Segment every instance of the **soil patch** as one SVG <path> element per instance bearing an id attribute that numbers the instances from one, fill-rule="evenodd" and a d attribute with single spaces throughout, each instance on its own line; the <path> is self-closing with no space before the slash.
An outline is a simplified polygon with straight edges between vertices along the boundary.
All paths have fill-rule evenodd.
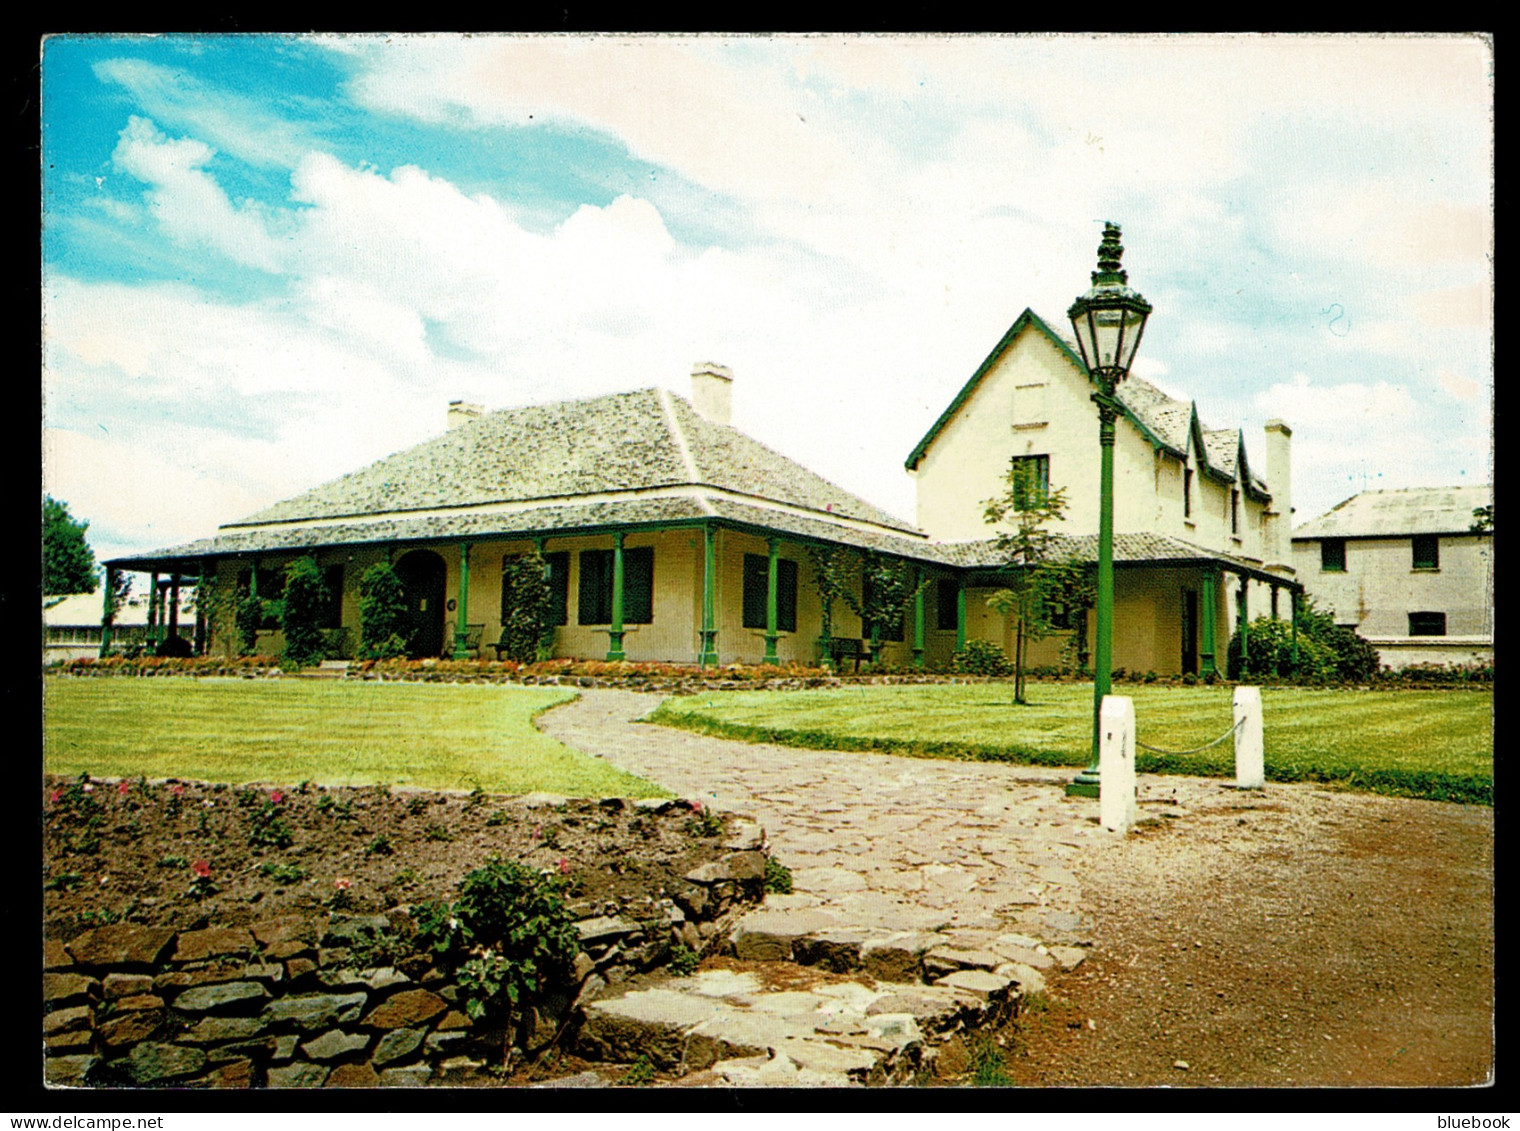
<path id="1" fill-rule="evenodd" d="M 1297 786 L 1273 788 L 1188 814 L 1185 828 L 1165 819 L 1144 821 L 1121 846 L 1076 865 L 1096 929 L 1092 955 L 1023 1016 L 1008 1064 L 1009 1076 L 1025 1086 L 1465 1086 L 1493 1081 L 1494 1056 L 1493 810 L 1485 807 L 1341 794 Z"/>
<path id="2" fill-rule="evenodd" d="M 565 878 L 572 915 L 624 913 L 638 918 L 639 910 L 690 886 L 681 876 L 718 854 L 729 820 L 688 803 L 575 800 L 367 788 L 241 787 L 185 781 L 82 781 L 47 775 L 43 783 L 44 937 L 64 941 L 89 928 L 120 922 L 188 929 L 242 925 L 283 913 L 335 910 L 368 914 L 453 897 L 459 879 L 495 855 Z"/>

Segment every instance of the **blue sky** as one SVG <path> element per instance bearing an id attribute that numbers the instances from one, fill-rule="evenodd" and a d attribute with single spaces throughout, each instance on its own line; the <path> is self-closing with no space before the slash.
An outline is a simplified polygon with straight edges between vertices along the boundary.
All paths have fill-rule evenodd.
<path id="1" fill-rule="evenodd" d="M 229 36 L 51 37 L 43 51 L 45 487 L 86 519 L 99 557 L 176 544 L 439 432 L 452 398 L 499 407 L 662 384 L 684 394 L 693 362 L 715 360 L 734 369 L 734 424 L 892 512 L 914 515 L 905 455 L 1026 305 L 1057 325 L 1087 280 L 1104 219 L 1122 223 L 1130 280 L 1155 306 L 1135 371 L 1197 405 L 1207 427 L 1245 426 L 1248 452 L 1261 465 L 1261 424 L 1279 416 L 1294 426 L 1294 520 L 1304 522 L 1361 489 L 1491 481 L 1492 53 L 1485 39 L 1459 36 L 788 36 Z"/>

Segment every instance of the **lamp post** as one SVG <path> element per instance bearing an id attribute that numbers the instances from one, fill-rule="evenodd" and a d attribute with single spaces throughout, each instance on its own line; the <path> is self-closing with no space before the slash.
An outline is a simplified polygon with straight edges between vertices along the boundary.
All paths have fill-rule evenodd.
<path id="1" fill-rule="evenodd" d="M 1123 408 L 1114 394 L 1129 370 L 1152 307 L 1141 295 L 1127 286 L 1127 272 L 1120 267 L 1123 250 L 1119 225 L 1107 222 L 1098 252 L 1098 269 L 1091 274 L 1092 287 L 1074 301 L 1068 312 L 1084 362 L 1099 388 L 1091 395 L 1099 411 L 1101 463 L 1093 724 L 1090 764 L 1066 787 L 1068 795 L 1097 797 L 1099 792 L 1099 714 L 1103 698 L 1109 693 L 1113 610 L 1113 455 L 1116 419 Z"/>

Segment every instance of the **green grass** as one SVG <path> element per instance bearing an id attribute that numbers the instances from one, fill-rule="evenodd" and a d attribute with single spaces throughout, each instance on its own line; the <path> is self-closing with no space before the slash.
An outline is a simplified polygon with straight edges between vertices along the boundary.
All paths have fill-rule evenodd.
<path id="1" fill-rule="evenodd" d="M 811 748 L 877 751 L 916 756 L 1068 766 L 1084 765 L 1090 751 L 1092 684 L 1031 683 L 1026 706 L 1013 703 L 1011 686 L 998 684 L 846 687 L 819 691 L 709 693 L 666 700 L 649 721 L 721 736 Z M 1492 694 L 1486 691 L 1366 691 L 1266 687 L 1263 691 L 1266 776 L 1273 781 L 1321 781 L 1355 789 L 1422 798 L 1492 804 Z M 1218 737 L 1232 724 L 1231 689 L 1222 686 L 1185 688 L 1119 684 L 1114 691 L 1134 699 L 1139 741 L 1168 750 L 1186 750 Z M 1228 739 L 1208 751 L 1179 757 L 1137 750 L 1139 771 L 1233 777 L 1233 748 Z"/>
<path id="2" fill-rule="evenodd" d="M 77 679 L 44 679 L 44 759 L 47 772 L 69 775 L 173 777 L 233 783 L 257 782 L 292 784 L 306 780 L 332 786 L 385 784 L 437 789 L 481 789 L 495 793 L 551 792 L 571 796 L 663 796 L 663 791 L 598 759 L 573 751 L 532 727 L 533 716 L 574 696 L 570 691 L 475 685 L 347 683 L 303 680 Z"/>

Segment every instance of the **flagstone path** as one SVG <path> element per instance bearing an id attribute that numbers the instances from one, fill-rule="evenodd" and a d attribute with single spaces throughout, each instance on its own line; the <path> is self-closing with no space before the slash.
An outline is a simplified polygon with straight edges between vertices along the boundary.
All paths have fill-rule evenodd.
<path id="1" fill-rule="evenodd" d="M 616 1034 L 653 1018 L 686 1035 L 681 1058 L 689 1055 L 691 1033 L 739 1032 L 706 1056 L 721 1083 L 845 1083 L 839 1056 L 819 1051 L 839 1048 L 846 997 L 858 1040 L 882 1046 L 883 1012 L 910 1016 L 895 1033 L 944 1022 L 922 997 L 927 991 L 973 995 L 1030 993 L 1043 988 L 1045 978 L 1081 964 L 1093 939 L 1073 862 L 1118 840 L 1097 825 L 1097 801 L 1064 796 L 1071 770 L 800 749 L 729 741 L 636 722 L 658 704 L 659 696 L 615 690 L 584 689 L 578 700 L 541 715 L 538 726 L 556 739 L 691 798 L 755 818 L 766 831 L 771 856 L 792 870 L 794 894 L 771 896 L 739 923 L 732 937 L 737 958 L 805 962 L 864 972 L 879 981 L 870 994 L 770 996 L 753 983 L 691 980 L 591 1004 L 589 1029 Z M 1141 781 L 1142 816 L 1174 816 L 1219 798 L 1219 781 L 1170 777 Z M 755 1034 L 754 1015 L 788 1013 L 798 1024 L 765 1040 Z M 908 983 L 918 983 L 916 998 L 905 1004 Z"/>

